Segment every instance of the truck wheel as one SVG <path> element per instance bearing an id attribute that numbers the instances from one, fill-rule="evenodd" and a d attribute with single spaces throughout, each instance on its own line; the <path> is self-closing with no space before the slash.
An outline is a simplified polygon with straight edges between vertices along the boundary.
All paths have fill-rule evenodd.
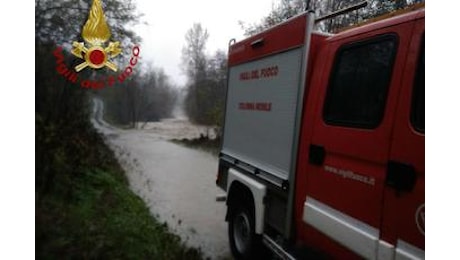
<path id="1" fill-rule="evenodd" d="M 260 247 L 261 241 L 261 237 L 255 233 L 255 227 L 254 212 L 253 208 L 243 205 L 238 205 L 231 209 L 230 210 L 230 217 L 228 227 L 230 245 L 233 256 L 237 259 L 252 259 L 258 251 Z"/>

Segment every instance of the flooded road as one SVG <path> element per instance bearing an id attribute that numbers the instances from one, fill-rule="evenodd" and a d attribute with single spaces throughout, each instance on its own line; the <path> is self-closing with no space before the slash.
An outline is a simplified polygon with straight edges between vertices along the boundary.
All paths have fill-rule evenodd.
<path id="1" fill-rule="evenodd" d="M 209 153 L 189 148 L 170 142 L 171 139 L 190 138 L 196 137 L 207 132 L 206 128 L 192 125 L 186 119 L 170 119 L 154 123 L 149 123 L 142 129 L 123 130 L 113 127 L 102 120 L 103 108 L 102 101 L 95 99 L 94 116 L 92 122 L 96 129 L 104 135 L 107 143 L 114 150 L 117 157 L 126 172 L 132 190 L 145 201 L 151 212 L 155 216 L 162 222 L 166 222 L 171 230 L 180 236 L 187 245 L 201 249 L 206 257 L 213 259 L 231 259 L 227 236 L 227 224 L 224 220 L 226 208 L 224 203 L 215 201 L 215 195 L 223 192 L 215 184 L 215 179 L 217 168 L 217 158 Z"/>

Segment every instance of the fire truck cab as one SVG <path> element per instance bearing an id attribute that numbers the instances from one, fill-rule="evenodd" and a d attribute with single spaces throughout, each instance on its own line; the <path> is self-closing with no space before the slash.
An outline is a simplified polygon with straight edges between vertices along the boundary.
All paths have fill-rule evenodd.
<path id="1" fill-rule="evenodd" d="M 425 191 L 424 82 L 424 8 L 331 35 L 313 31 L 314 15 L 311 10 L 245 40 L 229 45 L 228 84 L 223 140 L 216 183 L 226 192 L 227 216 L 230 245 L 233 255 L 239 259 L 254 259 L 262 243 L 283 259 L 321 258 L 350 259 L 424 259 Z"/>

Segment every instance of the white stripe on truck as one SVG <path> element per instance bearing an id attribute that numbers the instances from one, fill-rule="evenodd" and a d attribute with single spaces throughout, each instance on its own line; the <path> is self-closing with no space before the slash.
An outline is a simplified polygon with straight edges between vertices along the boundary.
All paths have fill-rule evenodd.
<path id="1" fill-rule="evenodd" d="M 357 254 L 367 259 L 392 260 L 407 260 L 411 259 L 415 260 L 424 259 L 424 250 L 419 248 L 398 238 L 396 249 L 395 246 L 383 240 L 379 240 L 379 229 L 371 226 L 361 221 L 343 213 L 319 201 L 307 196 L 306 200 L 304 204 L 303 221 L 309 224 Z"/>
<path id="2" fill-rule="evenodd" d="M 376 255 L 379 238 L 379 230 L 345 214 L 332 208 L 327 205 L 316 200 L 308 196 L 304 204 L 303 219 L 304 221 L 345 246 L 356 253 L 367 259 L 376 259 Z"/>

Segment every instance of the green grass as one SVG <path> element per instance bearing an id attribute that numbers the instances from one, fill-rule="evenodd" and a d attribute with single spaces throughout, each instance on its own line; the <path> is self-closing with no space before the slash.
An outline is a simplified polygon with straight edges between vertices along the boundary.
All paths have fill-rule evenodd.
<path id="1" fill-rule="evenodd" d="M 72 130 L 56 127 L 44 127 L 38 121 L 36 138 L 37 152 L 41 155 L 36 159 L 41 159 L 36 170 L 36 259 L 203 259 L 200 250 L 185 247 L 177 235 L 170 233 L 166 224 L 160 223 L 152 216 L 142 200 L 130 190 L 123 172 L 114 158 L 113 153 L 105 145 L 100 137 L 92 130 L 87 130 L 76 133 Z"/>
<path id="2" fill-rule="evenodd" d="M 166 225 L 158 223 L 150 214 L 143 201 L 131 192 L 124 183 L 117 179 L 111 173 L 98 170 L 85 172 L 80 181 L 75 183 L 73 200 L 69 201 L 63 197 L 49 196 L 40 202 L 40 210 L 36 215 L 37 221 L 37 240 L 39 252 L 37 254 L 37 259 L 84 258 L 135 259 L 200 259 L 200 254 L 197 250 L 184 248 L 177 236 L 169 233 Z"/>

